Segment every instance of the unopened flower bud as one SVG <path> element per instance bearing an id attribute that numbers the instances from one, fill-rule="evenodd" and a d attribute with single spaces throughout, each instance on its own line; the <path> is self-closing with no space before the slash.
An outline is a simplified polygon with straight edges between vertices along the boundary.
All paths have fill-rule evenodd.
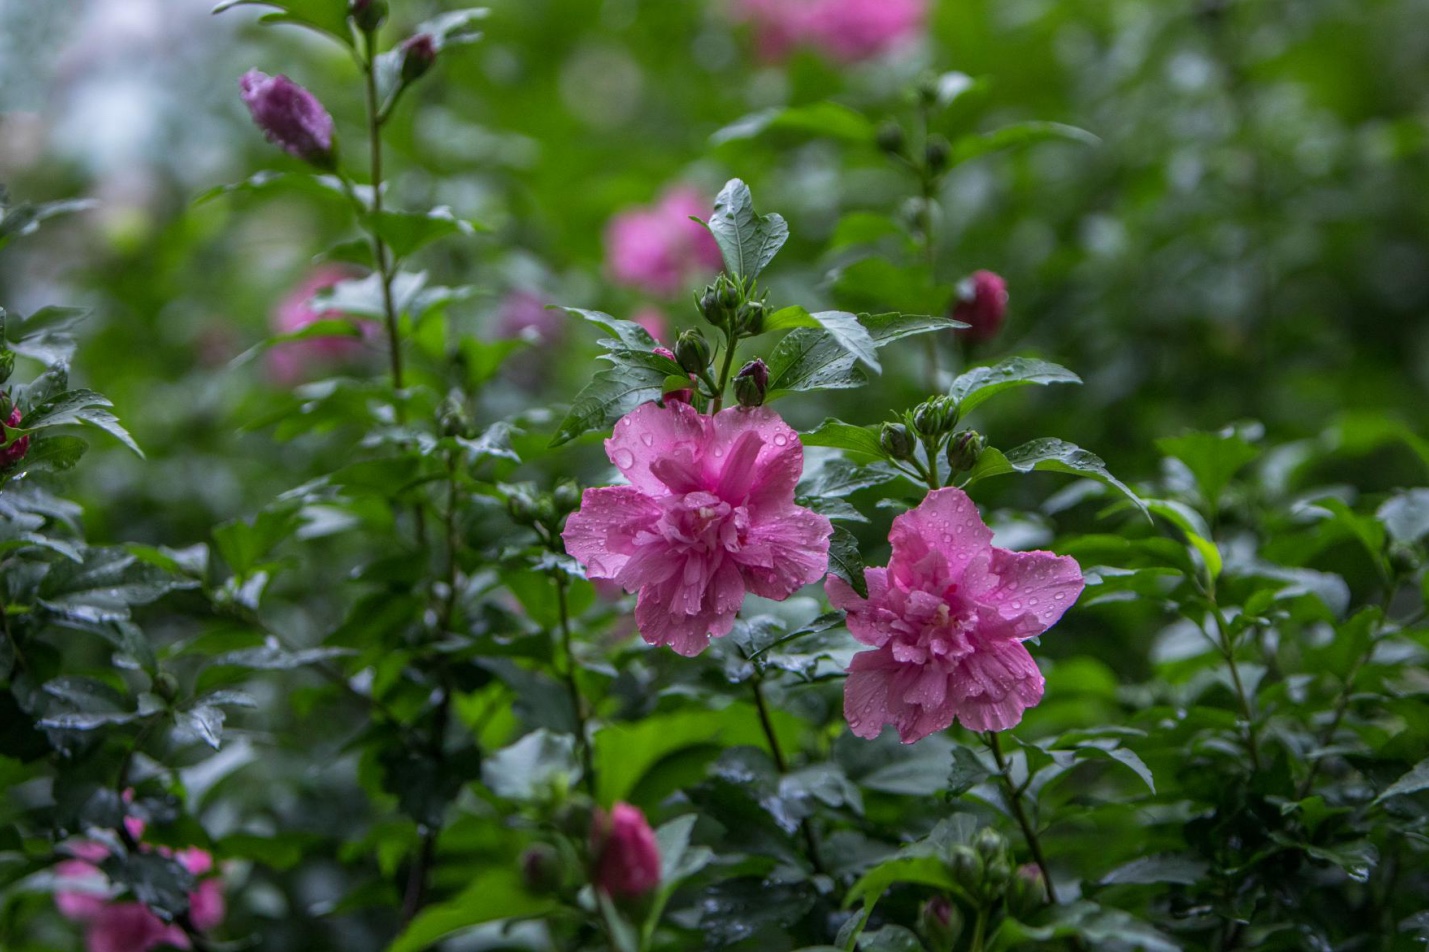
<path id="1" fill-rule="evenodd" d="M 443 435 L 447 437 L 470 437 L 472 428 L 471 422 L 459 396 L 453 393 L 444 400 L 438 409 L 437 415 L 439 428 Z"/>
<path id="2" fill-rule="evenodd" d="M 687 372 L 698 375 L 707 372 L 711 354 L 710 346 L 703 335 L 697 329 L 687 329 L 680 334 L 676 341 L 674 352 L 676 362 Z"/>
<path id="3" fill-rule="evenodd" d="M 767 393 L 769 376 L 767 367 L 761 359 L 755 359 L 742 367 L 734 381 L 734 392 L 740 405 L 747 408 L 761 406 Z"/>
<path id="4" fill-rule="evenodd" d="M 721 276 L 718 282 L 719 286 L 718 301 L 719 305 L 726 310 L 733 310 L 739 305 L 741 296 L 738 289 L 725 277 Z"/>
<path id="5" fill-rule="evenodd" d="M 948 865 L 953 881 L 975 896 L 981 894 L 983 875 L 983 863 L 977 852 L 969 846 L 960 845 L 952 848 Z"/>
<path id="6" fill-rule="evenodd" d="M 1417 569 L 1420 559 L 1413 548 L 1402 543 L 1396 543 L 1390 546 L 1387 556 L 1390 568 L 1398 576 L 1409 575 Z"/>
<path id="7" fill-rule="evenodd" d="M 581 491 L 577 483 L 572 480 L 564 480 L 555 487 L 552 496 L 556 508 L 562 516 L 578 509 L 581 503 Z"/>
<path id="8" fill-rule="evenodd" d="M 673 402 L 689 404 L 693 397 L 693 388 L 682 388 L 666 391 L 663 395 L 663 399 L 666 404 Z M 678 363 L 675 352 L 663 346 L 656 346 L 652 352 L 667 359 Z"/>
<path id="9" fill-rule="evenodd" d="M 987 445 L 986 438 L 974 430 L 964 430 L 955 435 L 948 445 L 947 462 L 954 473 L 968 472 L 976 466 Z"/>
<path id="10" fill-rule="evenodd" d="M 1007 840 L 993 828 L 982 828 L 974 840 L 974 847 L 985 861 L 990 861 L 994 858 L 1005 853 L 1007 846 Z"/>
<path id="11" fill-rule="evenodd" d="M 550 895 L 560 891 L 565 882 L 565 865 L 559 851 L 550 844 L 538 843 L 528 848 L 520 857 L 520 867 L 521 879 L 527 890 L 536 895 Z"/>
<path id="12" fill-rule="evenodd" d="M 906 145 L 906 135 L 901 125 L 896 120 L 887 120 L 878 127 L 876 134 L 876 142 L 879 149 L 889 155 L 894 156 L 903 155 Z"/>
<path id="13" fill-rule="evenodd" d="M 660 884 L 661 860 L 655 835 L 644 815 L 638 808 L 626 803 L 616 802 L 609 812 L 597 809 L 591 828 L 592 881 L 596 889 L 615 899 L 636 900 L 647 896 Z"/>
<path id="14" fill-rule="evenodd" d="M 387 0 L 351 0 L 349 8 L 349 14 L 356 26 L 364 32 L 372 32 L 378 29 L 387 19 L 389 8 Z"/>
<path id="15" fill-rule="evenodd" d="M 1016 869 L 1006 893 L 1006 897 L 1009 909 L 1016 917 L 1023 918 L 1029 915 L 1044 904 L 1046 897 L 1045 881 L 1036 863 L 1028 863 L 1020 866 Z"/>
<path id="16" fill-rule="evenodd" d="M 20 407 L 12 405 L 8 416 L 0 426 L 0 471 L 18 464 L 26 455 L 30 446 L 30 439 L 28 435 L 20 436 L 9 443 L 13 435 L 7 429 L 20 427 L 23 416 Z M 5 402 L 9 403 L 7 396 Z"/>
<path id="17" fill-rule="evenodd" d="M 534 525 L 538 520 L 538 509 L 536 500 L 524 491 L 515 491 L 508 498 L 508 511 L 513 521 L 523 525 Z"/>
<path id="18" fill-rule="evenodd" d="M 896 460 L 907 460 L 912 458 L 916 444 L 912 435 L 905 425 L 897 423 L 885 423 L 880 433 L 880 447 L 891 457 Z"/>
<path id="19" fill-rule="evenodd" d="M 327 111 L 312 94 L 283 75 L 269 76 L 255 69 L 244 74 L 240 80 L 241 95 L 255 122 L 269 140 L 291 154 L 323 169 L 335 168 L 334 122 Z"/>
<path id="20" fill-rule="evenodd" d="M 932 106 L 937 103 L 939 94 L 937 77 L 931 74 L 926 74 L 919 80 L 916 90 L 919 101 L 923 106 Z"/>
<path id="21" fill-rule="evenodd" d="M 557 808 L 552 818 L 553 824 L 558 831 L 573 839 L 583 841 L 590 838 L 593 815 L 590 801 L 582 795 L 573 795 Z"/>
<path id="22" fill-rule="evenodd" d="M 946 170 L 951 157 L 952 149 L 947 139 L 939 135 L 931 135 L 925 145 L 925 163 L 928 171 L 936 175 Z"/>
<path id="23" fill-rule="evenodd" d="M 957 400 L 944 396 L 929 399 L 915 409 L 913 416 L 914 427 L 920 435 L 932 438 L 938 438 L 950 431 L 956 424 L 959 414 Z"/>
<path id="24" fill-rule="evenodd" d="M 960 909 L 947 898 L 940 895 L 930 899 L 921 906 L 919 917 L 919 930 L 930 948 L 936 952 L 951 952 L 963 930 L 964 919 Z"/>
<path id="25" fill-rule="evenodd" d="M 966 323 L 969 327 L 956 330 L 959 334 L 972 343 L 983 343 L 996 337 L 1004 320 L 1009 296 L 1004 279 L 990 271 L 979 269 L 959 284 L 957 290 L 958 295 L 951 316 L 956 320 Z"/>
<path id="26" fill-rule="evenodd" d="M 756 336 L 763 332 L 764 319 L 766 307 L 762 301 L 750 301 L 738 307 L 736 314 L 736 328 L 741 336 Z"/>
<path id="27" fill-rule="evenodd" d="M 167 702 L 172 702 L 178 696 L 179 688 L 178 681 L 172 673 L 165 671 L 161 671 L 155 677 L 152 683 L 152 692 Z"/>
<path id="28" fill-rule="evenodd" d="M 9 379 L 13 372 L 14 368 L 14 353 L 0 343 L 0 384 L 4 384 Z M 0 316 L 0 342 L 3 342 L 3 318 Z"/>
<path id="29" fill-rule="evenodd" d="M 402 43 L 400 48 L 402 53 L 401 79 L 403 84 L 413 83 L 427 73 L 436 62 L 438 51 L 434 38 L 428 33 L 419 33 L 410 37 Z"/>

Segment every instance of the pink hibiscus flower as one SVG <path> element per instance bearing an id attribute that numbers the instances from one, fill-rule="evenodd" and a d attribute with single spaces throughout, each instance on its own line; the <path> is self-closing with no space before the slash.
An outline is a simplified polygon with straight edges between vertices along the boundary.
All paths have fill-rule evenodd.
<path id="1" fill-rule="evenodd" d="M 620 420 L 606 446 L 607 455 L 632 485 L 587 489 L 580 510 L 570 516 L 563 534 L 568 552 L 585 566 L 590 577 L 613 579 L 627 591 L 639 591 L 635 620 L 644 639 L 652 645 L 668 644 L 680 655 L 697 656 L 712 637 L 728 634 L 747 591 L 779 601 L 825 574 L 832 527 L 828 519 L 794 503 L 794 489 L 803 468 L 803 449 L 796 434 L 772 409 L 731 408 L 707 417 L 686 404 L 672 402 L 665 407 L 647 402 Z"/>
<path id="2" fill-rule="evenodd" d="M 1025 709 L 1041 701 L 1044 679 L 1022 642 L 1049 629 L 1078 597 L 1084 585 L 1076 560 L 1046 552 L 1013 552 L 991 546 L 992 535 L 966 493 L 951 488 L 934 491 L 916 508 L 895 518 L 890 536 L 893 551 L 887 568 L 865 569 L 869 598 L 860 598 L 845 581 L 831 576 L 825 583 L 832 605 L 847 612 L 847 626 L 856 639 L 874 649 L 854 655 L 845 686 L 845 716 L 854 734 L 870 740 L 892 723 L 905 744 L 948 728 L 955 719 L 974 731 L 1003 730 L 1018 724 Z"/>
<path id="3" fill-rule="evenodd" d="M 718 270 L 723 262 L 719 249 L 708 230 L 690 217 L 709 218 L 711 206 L 695 188 L 680 186 L 668 190 L 652 205 L 626 210 L 611 219 L 605 233 L 606 261 L 611 275 L 617 282 L 665 297 L 676 295 L 692 280 Z"/>
<path id="4" fill-rule="evenodd" d="M 349 336 L 331 336 L 284 342 L 270 349 L 266 356 L 271 375 L 281 385 L 294 385 L 321 368 L 355 361 L 363 352 L 363 340 Z M 314 295 L 354 276 L 352 269 L 336 265 L 325 265 L 314 270 L 278 304 L 271 316 L 270 325 L 275 334 L 291 334 L 317 321 L 342 319 L 347 315 L 335 310 L 316 312 L 308 302 Z M 372 322 L 353 320 L 366 336 L 376 332 L 376 327 Z"/>
<path id="5" fill-rule="evenodd" d="M 759 56 L 768 62 L 783 59 L 798 45 L 810 46 L 841 62 L 852 63 L 874 58 L 911 42 L 925 30 L 928 0 L 731 0 L 735 20 L 752 24 Z"/>

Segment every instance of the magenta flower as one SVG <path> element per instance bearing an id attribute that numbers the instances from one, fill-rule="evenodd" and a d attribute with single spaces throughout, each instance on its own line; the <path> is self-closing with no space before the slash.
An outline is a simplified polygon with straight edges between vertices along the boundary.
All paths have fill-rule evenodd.
<path id="1" fill-rule="evenodd" d="M 711 206 L 695 188 L 680 186 L 668 190 L 652 205 L 623 211 L 610 221 L 605 232 L 606 261 L 610 274 L 618 282 L 665 298 L 677 294 L 691 281 L 717 271 L 723 262 L 718 246 L 705 227 L 689 217 L 708 218 Z"/>
<path id="2" fill-rule="evenodd" d="M 652 645 L 669 645 L 680 655 L 697 656 L 712 637 L 729 633 L 747 592 L 779 601 L 825 574 L 832 526 L 828 519 L 794 503 L 794 489 L 803 468 L 803 449 L 795 432 L 770 408 L 731 408 L 707 417 L 686 404 L 646 403 L 622 418 L 605 444 L 608 457 L 632 485 L 587 489 L 580 510 L 569 517 L 563 535 L 568 552 L 585 566 L 590 577 L 614 579 L 627 591 L 639 591 L 635 620 L 643 638 Z"/>
<path id="3" fill-rule="evenodd" d="M 309 92 L 283 75 L 270 76 L 254 68 L 240 78 L 241 96 L 256 123 L 268 139 L 292 155 L 322 168 L 332 168 L 334 164 L 334 124 L 331 117 L 319 101 Z"/>
<path id="4" fill-rule="evenodd" d="M 664 394 L 663 399 L 665 403 L 677 402 L 687 404 L 691 403 L 693 396 L 693 388 L 670 391 Z M 676 354 L 671 350 L 663 346 L 656 346 L 652 352 L 672 361 L 676 361 Z M 692 383 L 696 378 L 694 374 L 688 374 Z"/>
<path id="5" fill-rule="evenodd" d="M 1003 323 L 1009 297 L 1005 280 L 996 273 L 980 269 L 960 283 L 958 289 L 958 298 L 953 308 L 952 317 L 971 326 L 955 331 L 972 343 L 984 343 L 996 337 Z"/>
<path id="6" fill-rule="evenodd" d="M 0 470 L 13 466 L 25 457 L 30 445 L 30 436 L 19 436 L 8 447 L 0 448 Z M 0 423 L 0 445 L 10 438 L 7 427 L 16 428 L 20 426 L 23 414 L 19 406 L 13 406 L 7 419 Z"/>
<path id="7" fill-rule="evenodd" d="M 68 847 L 75 858 L 60 862 L 55 868 L 58 888 L 55 893 L 56 908 L 67 918 L 86 924 L 86 952 L 145 952 L 163 946 L 190 949 L 188 937 L 179 926 L 165 923 L 145 905 L 130 901 L 111 901 L 116 891 L 98 867 L 110 853 L 104 845 L 88 841 L 78 841 Z M 211 854 L 193 847 L 171 853 L 166 847 L 157 847 L 159 853 L 172 856 L 200 881 L 189 894 L 189 919 L 197 930 L 209 931 L 223 922 L 226 911 L 222 880 L 211 876 L 214 866 Z M 135 840 L 143 834 L 143 823 L 136 818 L 127 816 L 124 823 Z"/>
<path id="8" fill-rule="evenodd" d="M 887 568 L 865 569 L 869 598 L 860 598 L 844 580 L 830 576 L 825 587 L 833 606 L 847 611 L 847 627 L 856 639 L 874 649 L 854 655 L 845 686 L 845 716 L 854 734 L 870 740 L 892 723 L 905 745 L 949 727 L 955 719 L 974 731 L 1003 730 L 1018 724 L 1025 709 L 1041 701 L 1044 679 L 1022 641 L 1046 632 L 1078 597 L 1084 585 L 1076 560 L 1046 552 L 1015 552 L 996 548 L 971 499 L 962 490 L 950 488 L 931 492 L 921 505 L 895 518 L 890 536 L 893 551 Z"/>
<path id="9" fill-rule="evenodd" d="M 637 807 L 617 801 L 608 812 L 597 809 L 591 829 L 592 877 L 595 887 L 614 899 L 638 899 L 650 893 L 660 884 L 661 860 L 655 835 L 644 815 Z"/>
<path id="10" fill-rule="evenodd" d="M 498 338 L 507 339 L 534 337 L 540 344 L 556 344 L 563 335 L 566 319 L 561 312 L 546 308 L 546 301 L 539 295 L 529 290 L 518 290 L 508 293 L 502 301 L 496 317 L 495 332 Z"/>
<path id="11" fill-rule="evenodd" d="M 276 381 L 285 385 L 291 385 L 307 377 L 315 370 L 354 361 L 363 351 L 363 342 L 360 338 L 338 335 L 283 342 L 271 348 L 266 357 L 271 374 Z M 353 272 L 341 266 L 327 265 L 316 269 L 283 298 L 271 315 L 270 326 L 275 334 L 291 334 L 317 321 L 342 319 L 346 316 L 337 310 L 317 311 L 308 303 L 314 295 L 354 276 Z M 375 328 L 371 321 L 353 321 L 366 334 Z"/>
<path id="12" fill-rule="evenodd" d="M 836 60 L 849 63 L 875 58 L 909 43 L 924 31 L 927 12 L 927 0 L 732 0 L 734 18 L 752 25 L 760 58 L 771 61 L 783 59 L 797 46 L 804 45 L 817 49 Z"/>

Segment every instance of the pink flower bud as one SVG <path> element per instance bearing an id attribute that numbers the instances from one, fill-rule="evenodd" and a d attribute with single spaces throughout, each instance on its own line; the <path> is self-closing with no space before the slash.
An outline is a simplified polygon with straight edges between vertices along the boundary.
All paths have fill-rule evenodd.
<path id="1" fill-rule="evenodd" d="M 967 323 L 970 327 L 956 331 L 971 343 L 982 343 L 992 340 L 997 334 L 1004 320 L 1008 299 L 1006 283 L 1002 277 L 990 271 L 979 269 L 958 285 L 958 297 L 952 312 L 952 318 Z"/>
<path id="2" fill-rule="evenodd" d="M 692 389 L 681 389 L 666 393 L 663 398 L 666 403 L 691 403 L 693 393 Z M 652 352 L 667 359 L 678 362 L 675 353 L 669 348 L 662 346 L 656 346 Z M 690 374 L 690 380 L 695 379 L 693 374 Z"/>
<path id="3" fill-rule="evenodd" d="M 0 449 L 0 471 L 16 464 L 26 456 L 30 445 L 30 437 L 27 435 L 19 437 L 7 447 Z M 17 406 L 13 406 L 7 420 L 0 427 L 0 444 L 9 439 L 9 435 L 6 431 L 6 427 L 19 427 L 23 416 L 21 409 Z"/>
<path id="4" fill-rule="evenodd" d="M 254 68 L 240 78 L 241 95 L 255 122 L 269 140 L 291 154 L 321 168 L 330 169 L 335 165 L 333 120 L 323 106 L 310 92 L 282 75 L 269 76 Z"/>
<path id="5" fill-rule="evenodd" d="M 427 73 L 435 63 L 438 55 L 438 51 L 434 38 L 428 33 L 420 33 L 410 37 L 401 44 L 402 58 L 401 76 L 403 83 L 412 83 Z"/>
<path id="6" fill-rule="evenodd" d="M 598 809 L 592 829 L 593 880 L 595 887 L 615 899 L 639 899 L 653 891 L 660 882 L 661 861 L 655 836 L 644 815 L 638 808 L 623 802 L 616 802 L 609 813 Z"/>

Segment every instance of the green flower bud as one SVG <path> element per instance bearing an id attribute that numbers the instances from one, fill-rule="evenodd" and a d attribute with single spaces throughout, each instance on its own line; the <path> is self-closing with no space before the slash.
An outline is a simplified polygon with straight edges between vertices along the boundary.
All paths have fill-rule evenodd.
<path id="1" fill-rule="evenodd" d="M 534 525 L 538 520 L 538 509 L 536 500 L 526 492 L 518 490 L 512 493 L 507 500 L 508 511 L 514 522 L 523 525 Z"/>
<path id="2" fill-rule="evenodd" d="M 906 147 L 906 135 L 901 125 L 896 120 L 887 120 L 879 126 L 876 135 L 876 142 L 880 150 L 891 156 L 898 156 L 903 155 Z"/>
<path id="3" fill-rule="evenodd" d="M 447 437 L 470 437 L 472 429 L 471 422 L 458 395 L 452 394 L 445 399 L 438 410 L 438 423 L 442 434 Z"/>
<path id="4" fill-rule="evenodd" d="M 920 435 L 935 439 L 949 432 L 956 424 L 959 417 L 959 409 L 957 401 L 949 397 L 942 396 L 929 399 L 915 409 L 913 416 L 914 427 Z"/>
<path id="5" fill-rule="evenodd" d="M 579 508 L 582 496 L 580 488 L 574 480 L 564 480 L 555 487 L 552 497 L 557 511 L 562 515 L 572 512 Z"/>
<path id="6" fill-rule="evenodd" d="M 948 445 L 947 454 L 948 464 L 954 473 L 968 472 L 976 466 L 987 445 L 986 439 L 974 430 L 965 430 L 955 435 Z"/>
<path id="7" fill-rule="evenodd" d="M 964 845 L 952 847 L 949 859 L 949 870 L 955 882 L 973 895 L 980 895 L 982 890 L 983 874 L 983 863 L 976 850 Z"/>
<path id="8" fill-rule="evenodd" d="M 1413 548 L 1402 543 L 1394 543 L 1388 550 L 1388 560 L 1391 570 L 1398 576 L 1406 576 L 1412 573 L 1418 568 L 1420 560 L 1418 555 Z"/>
<path id="9" fill-rule="evenodd" d="M 13 372 L 15 360 L 14 353 L 10 350 L 2 345 L 0 345 L 0 384 L 7 382 Z"/>
<path id="10" fill-rule="evenodd" d="M 880 433 L 880 447 L 891 457 L 897 460 L 908 460 L 913 458 L 916 443 L 908 428 L 902 424 L 896 423 L 885 423 Z"/>
<path id="11" fill-rule="evenodd" d="M 174 675 L 166 671 L 161 671 L 155 677 L 152 684 L 152 691 L 166 702 L 172 703 L 179 694 L 179 684 Z"/>
<path id="12" fill-rule="evenodd" d="M 727 311 L 735 309 L 740 304 L 741 296 L 738 288 L 733 285 L 726 276 L 721 275 L 719 282 L 719 294 L 718 298 L 719 306 Z"/>
<path id="13" fill-rule="evenodd" d="M 983 828 L 978 834 L 974 841 L 973 845 L 983 859 L 989 862 L 995 858 L 1004 855 L 1008 846 L 1005 838 L 995 830 L 991 828 Z"/>
<path id="14" fill-rule="evenodd" d="M 1006 893 L 1006 899 L 1009 910 L 1015 917 L 1024 921 L 1046 902 L 1046 886 L 1040 870 L 1033 862 L 1017 867 Z"/>
<path id="15" fill-rule="evenodd" d="M 755 336 L 763 332 L 764 318 L 767 309 L 765 303 L 758 301 L 751 301 L 739 306 L 736 312 L 736 329 L 741 336 Z"/>
<path id="16" fill-rule="evenodd" d="M 711 349 L 704 336 L 696 329 L 687 329 L 681 333 L 677 339 L 674 350 L 676 362 L 688 373 L 701 375 L 707 372 L 711 355 Z"/>
<path id="17" fill-rule="evenodd" d="M 544 843 L 537 843 L 528 848 L 520 858 L 521 879 L 527 890 L 536 895 L 551 895 L 559 892 L 566 881 L 566 865 L 559 851 L 554 846 Z"/>
<path id="18" fill-rule="evenodd" d="M 558 807 L 552 818 L 553 825 L 564 835 L 578 842 L 588 841 L 592 820 L 592 805 L 587 797 L 574 795 Z"/>
<path id="19" fill-rule="evenodd" d="M 412 83 L 427 73 L 435 63 L 438 55 L 438 50 L 435 39 L 428 33 L 420 33 L 410 37 L 402 43 L 400 48 L 402 53 L 401 78 L 403 85 Z"/>
<path id="20" fill-rule="evenodd" d="M 769 376 L 767 367 L 762 360 L 757 359 L 744 365 L 734 380 L 734 392 L 740 405 L 747 408 L 761 406 L 767 393 Z"/>
<path id="21" fill-rule="evenodd" d="M 949 142 L 943 137 L 939 135 L 930 135 L 925 145 L 925 163 L 928 170 L 935 175 L 946 170 L 950 161 L 952 152 Z"/>
<path id="22" fill-rule="evenodd" d="M 916 90 L 917 96 L 921 105 L 929 107 L 937 105 L 939 93 L 938 86 L 938 78 L 931 74 L 926 74 L 919 80 Z"/>
<path id="23" fill-rule="evenodd" d="M 349 15 L 357 27 L 364 32 L 372 32 L 378 29 L 387 19 L 389 8 L 387 0 L 352 0 L 349 7 Z"/>

